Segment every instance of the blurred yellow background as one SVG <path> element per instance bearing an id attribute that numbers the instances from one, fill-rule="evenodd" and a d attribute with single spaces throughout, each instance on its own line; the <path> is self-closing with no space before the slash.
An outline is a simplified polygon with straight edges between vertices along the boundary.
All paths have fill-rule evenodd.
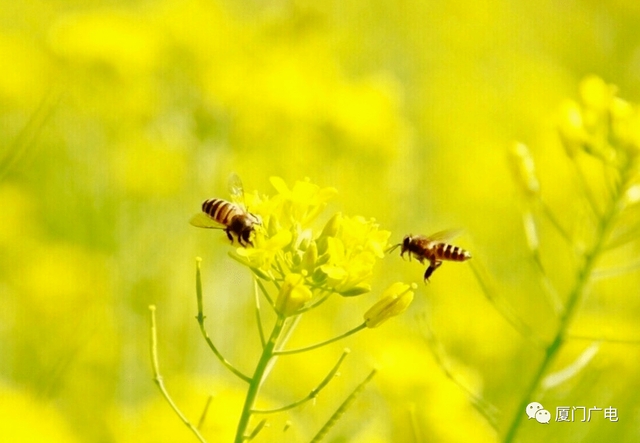
<path id="1" fill-rule="evenodd" d="M 591 72 L 619 86 L 623 98 L 640 102 L 640 7 L 637 1 L 513 2 L 487 1 L 422 2 L 166 0 L 129 2 L 91 0 L 3 1 L 0 10 L 0 414 L 0 440 L 10 442 L 196 442 L 153 385 L 149 354 L 149 304 L 157 305 L 160 365 L 168 388 L 186 415 L 196 423 L 209 395 L 214 397 L 202 432 L 211 443 L 232 441 L 247 386 L 224 370 L 202 341 L 195 319 L 195 256 L 202 256 L 205 303 L 209 334 L 229 360 L 250 374 L 259 353 L 250 273 L 228 258 L 229 244 L 222 232 L 195 229 L 187 223 L 206 197 L 228 198 L 227 180 L 232 171 L 242 176 L 246 190 L 273 193 L 268 178 L 277 174 L 289 184 L 305 178 L 340 191 L 317 226 L 335 212 L 375 218 L 397 244 L 406 233 L 427 234 L 452 227 L 466 229 L 456 244 L 470 250 L 515 314 L 547 341 L 558 326 L 529 256 L 522 227 L 522 201 L 510 174 L 506 153 L 516 140 L 530 145 L 547 201 L 568 229 L 579 229 L 584 212 L 575 196 L 574 177 L 554 128 L 560 102 L 577 96 L 579 80 Z M 290 344 L 300 346 L 334 336 L 360 323 L 364 312 L 393 281 L 419 282 L 415 302 L 403 316 L 314 353 L 280 359 L 260 398 L 274 408 L 305 396 L 322 379 L 345 345 L 353 349 L 336 378 L 313 404 L 272 417 L 256 441 L 309 441 L 353 388 L 376 366 L 381 370 L 328 436 L 326 442 L 491 442 L 503 439 L 542 356 L 503 319 L 486 299 L 468 264 L 446 263 L 425 287 L 421 280 L 425 268 L 392 255 L 381 261 L 371 294 L 349 299 L 336 297 L 304 321 Z M 523 419 L 517 441 L 639 441 L 639 346 L 604 342 L 589 365 L 572 378 L 535 398 L 546 406 L 617 407 L 620 420 L 614 424 L 600 416 L 587 423 L 555 423 L 545 426 Z M 598 283 L 579 310 L 572 328 L 578 335 L 632 340 L 640 337 L 638 271 Z M 541 249 L 551 279 L 563 297 L 574 282 L 576 265 L 569 250 L 548 223 L 540 226 Z M 472 406 L 464 391 L 443 374 L 426 341 L 429 327 L 443 346 L 447 366 L 464 387 L 495 407 L 495 430 Z M 561 369 L 590 347 L 590 341 L 569 340 L 553 368 Z M 637 245 L 610 257 L 611 263 L 631 261 L 640 252 Z"/>

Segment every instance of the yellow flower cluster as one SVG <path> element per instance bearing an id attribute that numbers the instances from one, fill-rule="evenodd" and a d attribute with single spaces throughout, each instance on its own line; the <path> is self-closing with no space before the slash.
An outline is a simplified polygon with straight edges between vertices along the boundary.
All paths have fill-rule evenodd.
<path id="1" fill-rule="evenodd" d="M 254 248 L 237 248 L 234 258 L 249 267 L 261 279 L 273 282 L 280 287 L 280 294 L 276 303 L 278 311 L 286 315 L 291 315 L 311 298 L 311 290 L 323 295 L 335 293 L 345 296 L 359 295 L 371 291 L 370 280 L 376 260 L 383 257 L 391 232 L 379 229 L 377 222 L 359 216 L 348 217 L 336 212 L 327 222 L 319 233 L 309 227 L 325 208 L 329 199 L 338 194 L 334 188 L 322 188 L 307 181 L 297 181 L 291 189 L 281 178 L 273 177 L 270 181 L 278 193 L 270 198 L 256 193 L 248 195 L 246 199 L 249 211 L 261 217 L 263 221 L 262 226 L 256 229 L 253 240 Z M 299 303 L 293 299 L 305 301 Z M 291 301 L 289 306 L 285 300 Z"/>
<path id="2" fill-rule="evenodd" d="M 337 213 L 327 224 L 317 241 L 321 260 L 317 261 L 320 265 L 313 274 L 316 281 L 322 281 L 334 291 L 344 296 L 354 296 L 371 291 L 368 281 L 371 276 L 376 259 L 384 257 L 384 252 L 390 232 L 377 229 L 378 225 L 372 220 L 366 220 L 362 217 L 345 217 Z"/>
<path id="3" fill-rule="evenodd" d="M 588 76 L 580 83 L 580 102 L 568 100 L 561 107 L 559 122 L 559 132 L 564 146 L 569 156 L 573 157 L 580 150 L 599 157 L 610 163 L 614 163 L 620 154 L 634 156 L 640 152 L 640 111 L 638 107 L 618 97 L 616 87 L 608 84 L 596 76 Z"/>

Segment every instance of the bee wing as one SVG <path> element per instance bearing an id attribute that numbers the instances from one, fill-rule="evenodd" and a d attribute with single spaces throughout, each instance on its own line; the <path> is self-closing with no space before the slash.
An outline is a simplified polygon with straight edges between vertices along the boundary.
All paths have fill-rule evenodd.
<path id="1" fill-rule="evenodd" d="M 239 176 L 235 172 L 230 175 L 228 185 L 230 194 L 234 203 L 238 204 L 243 210 L 246 210 L 244 195 L 244 189 L 243 184 Z"/>
<path id="2" fill-rule="evenodd" d="M 205 213 L 201 212 L 191 217 L 190 224 L 196 227 L 214 229 L 226 229 L 223 225 L 217 222 L 212 218 Z"/>
<path id="3" fill-rule="evenodd" d="M 464 230 L 462 229 L 448 229 L 450 230 L 445 230 L 437 232 L 427 237 L 430 242 L 435 243 L 439 243 L 448 242 L 459 236 Z"/>

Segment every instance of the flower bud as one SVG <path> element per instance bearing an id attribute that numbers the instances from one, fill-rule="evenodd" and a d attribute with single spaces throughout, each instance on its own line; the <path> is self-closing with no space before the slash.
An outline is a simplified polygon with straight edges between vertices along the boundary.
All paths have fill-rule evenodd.
<path id="1" fill-rule="evenodd" d="M 539 194 L 540 190 L 540 185 L 536 174 L 534 161 L 527 146 L 521 143 L 516 143 L 510 151 L 510 156 L 512 169 L 516 182 L 528 197 L 533 197 Z"/>
<path id="2" fill-rule="evenodd" d="M 611 119 L 611 130 L 610 138 L 618 145 L 626 148 L 633 147 L 636 143 L 636 136 L 638 132 L 640 120 L 637 110 L 628 102 L 615 96 L 612 102 L 610 111 Z"/>
<path id="3" fill-rule="evenodd" d="M 276 310 L 281 314 L 288 317 L 294 314 L 308 302 L 312 297 L 312 292 L 304 283 L 304 275 L 293 273 L 286 276 L 282 285 L 276 301 Z"/>
<path id="4" fill-rule="evenodd" d="M 298 239 L 300 235 L 300 231 L 295 225 L 293 228 L 292 226 L 291 232 L 292 236 L 291 245 L 296 245 L 298 241 Z"/>
<path id="5" fill-rule="evenodd" d="M 534 218 L 531 212 L 528 211 L 523 214 L 523 221 L 525 236 L 527 244 L 531 251 L 536 252 L 539 248 L 539 241 L 538 236 L 537 229 Z"/>
<path id="6" fill-rule="evenodd" d="M 340 212 L 334 214 L 331 218 L 326 224 L 321 234 L 321 237 L 335 237 L 337 234 L 341 224 L 342 220 L 342 216 Z"/>
<path id="7" fill-rule="evenodd" d="M 313 241 L 309 243 L 309 244 L 306 250 L 303 255 L 302 260 L 302 266 L 307 272 L 312 273 L 316 266 L 316 262 L 318 257 L 318 253 L 316 243 Z"/>
<path id="8" fill-rule="evenodd" d="M 298 249 L 301 251 L 306 251 L 310 243 L 310 238 L 306 237 L 304 237 L 300 242 Z"/>
<path id="9" fill-rule="evenodd" d="M 315 240 L 317 246 L 318 252 L 321 255 L 325 254 L 326 251 L 327 253 L 328 245 L 328 237 L 322 236 L 321 236 Z"/>
<path id="10" fill-rule="evenodd" d="M 559 134 L 567 154 L 572 159 L 579 150 L 589 143 L 590 138 L 585 128 L 583 117 L 582 110 L 578 103 L 568 100 L 562 104 L 559 112 L 558 127 Z"/>
<path id="11" fill-rule="evenodd" d="M 371 286 L 368 284 L 360 284 L 355 286 L 354 286 L 346 290 L 342 291 L 339 292 L 341 296 L 348 297 L 356 296 L 361 295 L 367 293 L 371 291 Z"/>
<path id="12" fill-rule="evenodd" d="M 293 267 L 294 269 L 298 269 L 301 266 L 302 262 L 302 256 L 299 254 L 297 253 L 292 256 L 292 261 Z"/>
<path id="13" fill-rule="evenodd" d="M 320 284 L 325 282 L 328 278 L 327 274 L 322 271 L 322 269 L 318 268 L 317 268 L 312 275 L 312 280 L 316 283 Z"/>
<path id="14" fill-rule="evenodd" d="M 368 328 L 374 328 L 380 325 L 387 320 L 404 312 L 412 302 L 414 294 L 412 290 L 416 288 L 415 284 L 409 285 L 399 282 L 393 284 L 383 292 L 382 298 L 367 311 L 364 315 L 365 323 Z"/>
<path id="15" fill-rule="evenodd" d="M 590 75 L 583 79 L 579 87 L 580 96 L 586 108 L 601 113 L 608 109 L 610 105 L 616 88 L 606 84 L 604 80 L 599 77 L 594 75 Z"/>
<path id="16" fill-rule="evenodd" d="M 321 266 L 327 264 L 331 258 L 331 254 L 327 253 L 325 253 L 318 258 L 316 262 L 316 266 Z"/>

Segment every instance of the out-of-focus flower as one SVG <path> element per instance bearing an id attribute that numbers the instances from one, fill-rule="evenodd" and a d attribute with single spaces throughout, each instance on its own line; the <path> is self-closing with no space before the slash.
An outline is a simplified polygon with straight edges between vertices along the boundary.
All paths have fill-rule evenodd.
<path id="1" fill-rule="evenodd" d="M 582 80 L 579 87 L 580 96 L 585 109 L 599 113 L 605 112 L 609 109 L 616 90 L 614 86 L 608 84 L 600 77 L 593 75 L 589 75 Z"/>
<path id="2" fill-rule="evenodd" d="M 612 102 L 610 111 L 611 119 L 611 137 L 614 143 L 618 143 L 632 155 L 637 154 L 640 150 L 640 114 L 637 107 L 626 101 L 615 96 Z"/>
<path id="3" fill-rule="evenodd" d="M 625 206 L 631 206 L 640 203 L 640 183 L 632 185 L 626 190 L 623 201 Z"/>
<path id="4" fill-rule="evenodd" d="M 276 302 L 276 310 L 284 316 L 290 316 L 294 314 L 308 302 L 312 297 L 312 292 L 305 284 L 305 275 L 293 273 L 286 276 L 279 292 Z"/>
<path id="5" fill-rule="evenodd" d="M 373 328 L 377 327 L 392 317 L 399 315 L 407 309 L 411 303 L 414 296 L 415 284 L 410 285 L 400 282 L 396 282 L 384 291 L 381 299 L 364 314 L 364 318 L 367 328 Z"/>
<path id="6" fill-rule="evenodd" d="M 581 107 L 577 102 L 571 100 L 567 100 L 562 103 L 559 111 L 558 128 L 560 136 L 568 156 L 573 157 L 589 140 L 589 135 L 586 130 L 584 125 Z"/>
<path id="7" fill-rule="evenodd" d="M 621 155 L 634 155 L 639 151 L 640 143 L 640 116 L 635 106 L 616 96 L 617 88 L 613 85 L 609 85 L 601 78 L 592 75 L 585 78 L 580 85 L 580 94 L 581 102 L 567 101 L 561 107 L 558 126 L 561 139 L 568 155 L 572 157 L 581 151 L 599 158 L 611 165 L 616 163 Z"/>

